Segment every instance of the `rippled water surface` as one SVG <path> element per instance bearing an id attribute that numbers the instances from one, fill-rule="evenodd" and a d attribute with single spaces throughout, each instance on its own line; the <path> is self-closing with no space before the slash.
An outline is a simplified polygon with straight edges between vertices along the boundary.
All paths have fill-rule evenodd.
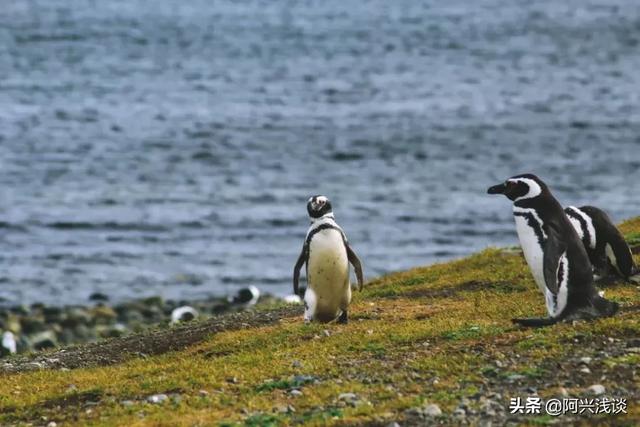
<path id="1" fill-rule="evenodd" d="M 517 243 L 508 200 L 486 195 L 486 187 L 518 172 L 535 172 L 547 181 L 563 204 L 593 203 L 606 209 L 617 220 L 640 214 L 640 6 L 637 0 L 513 1 L 227 1 L 95 1 L 45 0 L 3 3 L 0 20 L 0 297 L 4 304 L 40 301 L 55 304 L 84 303 L 91 292 L 102 291 L 118 301 L 151 294 L 188 298 L 227 293 L 250 283 L 277 294 L 289 292 L 291 271 L 307 228 L 305 205 L 308 195 L 322 193 L 333 199 L 336 216 L 364 261 L 367 277 L 464 255 L 490 245 Z"/>

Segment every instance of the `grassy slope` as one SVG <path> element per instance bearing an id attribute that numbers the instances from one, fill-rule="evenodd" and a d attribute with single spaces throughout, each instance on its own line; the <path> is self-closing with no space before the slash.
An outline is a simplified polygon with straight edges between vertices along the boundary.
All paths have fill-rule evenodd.
<path id="1" fill-rule="evenodd" d="M 319 425 L 381 422 L 405 419 L 405 410 L 427 401 L 437 403 L 449 415 L 464 396 L 495 391 L 502 393 L 501 402 L 507 406 L 509 396 L 526 396 L 526 387 L 535 386 L 542 397 L 556 394 L 558 386 L 565 386 L 571 395 L 584 395 L 583 388 L 598 382 L 606 386 L 607 394 L 629 398 L 627 423 L 640 425 L 640 379 L 635 371 L 640 355 L 624 351 L 630 340 L 640 337 L 640 297 L 637 285 L 617 285 L 607 289 L 607 296 L 622 303 L 624 309 L 618 316 L 589 323 L 564 324 L 540 330 L 522 330 L 511 325 L 509 318 L 545 314 L 543 302 L 521 257 L 489 249 L 465 259 L 390 275 L 369 283 L 364 292 L 356 293 L 349 325 L 304 325 L 299 317 L 283 318 L 278 324 L 219 333 L 181 351 L 144 358 L 137 358 L 111 366 L 66 370 L 44 370 L 15 374 L 0 374 L 0 424 L 56 420 L 65 424 L 172 425 L 208 424 L 221 421 L 259 425 L 271 421 L 284 424 L 305 421 Z M 623 232 L 640 243 L 640 217 L 622 224 Z M 180 398 L 157 405 L 146 403 L 144 398 L 155 393 L 179 394 Z M 572 375 L 581 356 L 592 356 L 591 374 Z M 354 405 L 346 405 L 337 398 L 343 392 L 354 392 L 360 401 Z M 311 375 L 318 380 L 303 384 L 294 375 Z M 521 420 L 544 423 L 547 418 L 530 416 Z M 303 395 L 293 397 L 288 391 L 297 386 Z M 288 412 L 273 410 L 291 405 Z"/>

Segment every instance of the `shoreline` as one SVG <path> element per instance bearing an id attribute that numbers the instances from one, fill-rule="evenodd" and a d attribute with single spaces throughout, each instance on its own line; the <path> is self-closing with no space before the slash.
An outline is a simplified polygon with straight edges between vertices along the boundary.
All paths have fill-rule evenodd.
<path id="1" fill-rule="evenodd" d="M 608 297 L 622 305 L 616 316 L 589 321 L 562 322 L 548 328 L 526 329 L 511 324 L 511 318 L 544 313 L 544 303 L 522 256 L 516 251 L 490 248 L 460 260 L 420 267 L 374 279 L 366 284 L 364 290 L 355 294 L 349 324 L 303 324 L 301 305 L 274 304 L 167 327 L 154 328 L 122 337 L 50 351 L 13 356 L 0 361 L 0 374 L 6 387 L 0 388 L 0 424 L 53 423 L 65 425 L 105 424 L 114 425 L 218 424 L 239 425 L 426 425 L 527 424 L 578 424 L 596 422 L 611 425 L 640 423 L 640 389 L 637 367 L 640 362 L 640 285 L 616 280 L 605 286 Z M 510 401 L 533 398 L 547 402 L 553 399 L 614 399 L 625 404 L 623 413 L 549 415 L 542 412 L 527 414 L 511 412 Z M 640 260 L 640 216 L 619 226 L 631 246 L 636 262 Z"/>
<path id="2" fill-rule="evenodd" d="M 237 294 L 224 297 L 213 297 L 191 301 L 164 299 L 158 295 L 110 305 L 106 296 L 99 294 L 90 303 L 82 305 L 51 306 L 40 303 L 34 303 L 29 306 L 17 305 L 0 308 L 0 334 L 7 331 L 13 334 L 17 354 L 50 350 L 67 346 L 100 342 L 106 339 L 123 337 L 153 329 L 165 329 L 174 324 L 219 317 L 224 314 L 239 312 L 256 307 L 261 308 L 287 303 L 287 299 L 262 293 L 254 300 L 249 288 L 241 288 Z M 0 361 L 9 354 L 5 348 L 0 354 Z"/>

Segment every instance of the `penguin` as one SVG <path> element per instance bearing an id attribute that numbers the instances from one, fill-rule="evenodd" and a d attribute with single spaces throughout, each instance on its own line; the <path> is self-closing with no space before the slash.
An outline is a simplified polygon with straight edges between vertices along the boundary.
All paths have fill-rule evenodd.
<path id="1" fill-rule="evenodd" d="M 177 324 L 183 322 L 187 322 L 196 319 L 199 315 L 198 311 L 194 308 L 188 305 L 184 305 L 174 309 L 171 314 L 171 324 Z"/>
<path id="2" fill-rule="evenodd" d="M 532 173 L 512 176 L 503 183 L 490 187 L 487 192 L 491 194 L 502 194 L 513 201 L 513 213 L 519 238 L 526 261 L 538 286 L 544 295 L 549 318 L 513 319 L 514 324 L 531 327 L 548 326 L 564 320 L 587 319 L 610 316 L 617 312 L 619 304 L 604 299 L 598 292 L 593 283 L 592 267 L 583 244 L 559 202 L 554 198 L 546 184 Z"/>
<path id="3" fill-rule="evenodd" d="M 634 263 L 631 251 L 623 236 L 603 210 L 593 206 L 585 206 L 579 207 L 569 206 L 564 210 L 582 241 L 596 273 L 600 276 L 606 275 L 610 271 L 609 267 L 613 267 L 613 271 L 626 281 L 638 271 Z"/>
<path id="4" fill-rule="evenodd" d="M 322 194 L 310 197 L 307 203 L 307 211 L 311 221 L 301 252 L 294 267 L 293 278 L 293 288 L 294 294 L 298 295 L 300 269 L 306 263 L 307 286 L 303 300 L 305 307 L 304 321 L 309 322 L 313 320 L 321 322 L 330 322 L 337 318 L 338 323 L 346 324 L 348 320 L 348 306 L 351 300 L 350 268 L 349 264 L 353 265 L 356 274 L 359 291 L 363 285 L 363 276 L 362 263 L 350 245 L 342 228 L 336 223 L 330 200 Z"/>
<path id="5" fill-rule="evenodd" d="M 228 299 L 229 303 L 235 304 L 241 307 L 246 308 L 256 305 L 260 297 L 260 291 L 255 285 L 251 285 L 247 287 L 240 289 L 234 296 L 230 296 Z"/>

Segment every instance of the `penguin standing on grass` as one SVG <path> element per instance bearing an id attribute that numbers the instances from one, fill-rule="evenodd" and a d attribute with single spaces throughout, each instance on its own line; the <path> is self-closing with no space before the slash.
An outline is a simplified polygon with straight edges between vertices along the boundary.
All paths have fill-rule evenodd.
<path id="1" fill-rule="evenodd" d="M 329 322 L 338 319 L 338 323 L 348 323 L 347 309 L 351 299 L 350 269 L 349 262 L 354 266 L 358 283 L 358 289 L 362 290 L 363 280 L 362 266 L 358 257 L 350 246 L 344 232 L 335 221 L 330 200 L 324 196 L 318 195 L 310 198 L 307 204 L 307 210 L 311 221 L 311 225 L 307 233 L 303 247 L 294 268 L 293 279 L 293 293 L 298 294 L 300 269 L 306 262 L 307 282 L 307 288 L 304 295 L 305 312 L 304 317 L 305 322 L 316 320 L 322 322 Z"/>
<path id="2" fill-rule="evenodd" d="M 605 212 L 598 208 L 591 206 L 574 207 L 570 206 L 564 210 L 582 241 L 592 264 L 598 276 L 606 276 L 612 267 L 615 274 L 626 280 L 638 272 L 633 259 L 631 251 L 623 236 Z"/>
<path id="3" fill-rule="evenodd" d="M 604 299 L 597 291 L 593 284 L 592 267 L 583 244 L 559 202 L 555 199 L 544 182 L 533 174 L 524 174 L 509 178 L 503 183 L 488 188 L 488 194 L 503 194 L 513 202 L 513 212 L 519 238 L 525 258 L 530 268 L 535 281 L 544 295 L 549 318 L 513 319 L 514 323 L 524 326 L 544 326 L 551 325 L 563 320 L 590 319 L 614 315 L 618 309 L 618 304 Z"/>

